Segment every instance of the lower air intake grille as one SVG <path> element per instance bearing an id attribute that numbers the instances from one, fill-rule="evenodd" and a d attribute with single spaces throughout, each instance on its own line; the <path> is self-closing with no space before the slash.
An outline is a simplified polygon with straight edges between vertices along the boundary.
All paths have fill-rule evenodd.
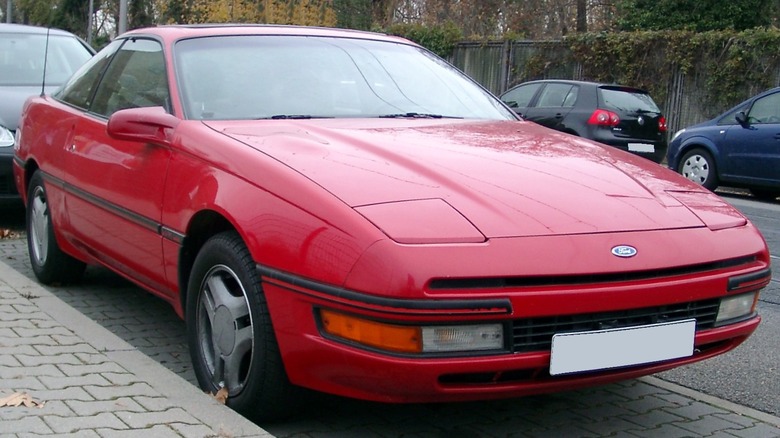
<path id="1" fill-rule="evenodd" d="M 695 318 L 697 331 L 714 327 L 715 322 L 720 302 L 719 298 L 703 301 L 631 310 L 588 314 L 535 318 L 516 320 L 512 322 L 513 352 L 547 351 L 551 349 L 552 335 L 559 333 L 576 332 L 629 327 L 668 322 L 672 322 Z"/>

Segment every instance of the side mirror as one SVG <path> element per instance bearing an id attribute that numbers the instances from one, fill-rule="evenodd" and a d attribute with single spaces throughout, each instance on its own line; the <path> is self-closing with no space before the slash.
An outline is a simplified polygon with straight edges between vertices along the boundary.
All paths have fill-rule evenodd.
<path id="1" fill-rule="evenodd" d="M 744 111 L 740 111 L 736 113 L 735 118 L 738 123 L 744 127 L 745 127 L 749 126 L 749 122 L 748 117 Z"/>
<path id="2" fill-rule="evenodd" d="M 167 113 L 163 107 L 145 107 L 143 108 L 134 108 L 121 110 L 114 113 L 109 119 L 106 132 L 114 139 L 166 145 L 171 145 L 171 136 L 181 119 Z"/>

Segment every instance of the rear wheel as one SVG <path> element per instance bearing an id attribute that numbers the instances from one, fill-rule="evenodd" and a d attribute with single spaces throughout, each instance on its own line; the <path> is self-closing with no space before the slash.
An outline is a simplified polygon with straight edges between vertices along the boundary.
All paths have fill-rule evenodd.
<path id="1" fill-rule="evenodd" d="M 224 388 L 227 392 L 227 406 L 256 421 L 273 420 L 290 414 L 300 398 L 299 389 L 290 384 L 285 373 L 266 302 L 253 259 L 237 232 L 223 232 L 209 239 L 197 255 L 189 282 L 186 314 L 188 342 L 196 376 L 202 389 L 213 394 Z"/>
<path id="2" fill-rule="evenodd" d="M 711 154 L 705 150 L 700 148 L 696 148 L 686 153 L 680 161 L 677 171 L 686 178 L 701 185 L 710 190 L 714 190 L 718 185 L 718 179 L 715 164 Z"/>
<path id="3" fill-rule="evenodd" d="M 73 283 L 82 277 L 86 264 L 64 253 L 57 244 L 49 208 L 48 199 L 41 171 L 36 171 L 32 177 L 28 189 L 28 197 L 26 215 L 26 222 L 28 249 L 33 272 L 41 283 L 48 285 Z"/>

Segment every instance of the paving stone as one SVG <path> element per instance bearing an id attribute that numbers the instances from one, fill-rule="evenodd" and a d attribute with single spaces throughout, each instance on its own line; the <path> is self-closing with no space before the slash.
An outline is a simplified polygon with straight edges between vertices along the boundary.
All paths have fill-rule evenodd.
<path id="1" fill-rule="evenodd" d="M 666 407 L 672 408 L 677 407 L 672 403 L 657 396 L 649 395 L 645 395 L 638 398 L 622 401 L 621 406 L 634 412 L 641 413 L 646 413 Z"/>
<path id="2" fill-rule="evenodd" d="M 40 379 L 49 389 L 61 389 L 71 387 L 103 386 L 112 385 L 109 381 L 99 374 L 86 374 L 82 375 L 61 377 L 56 378 L 47 376 L 41 376 Z"/>
<path id="3" fill-rule="evenodd" d="M 65 402 L 78 416 L 90 416 L 102 412 L 144 412 L 148 409 L 129 397 L 122 397 L 112 400 L 106 400 L 84 401 L 74 400 Z"/>
<path id="4" fill-rule="evenodd" d="M 780 437 L 780 427 L 776 427 L 772 425 L 763 423 L 757 425 L 739 430 L 729 432 L 740 438 L 757 438 Z"/>
<path id="5" fill-rule="evenodd" d="M 81 343 L 74 345 L 67 345 L 63 346 L 59 345 L 50 346 L 46 345 L 35 346 L 36 350 L 41 354 L 51 356 L 61 354 L 88 353 L 99 353 L 96 349 L 90 345 L 85 343 Z"/>
<path id="6" fill-rule="evenodd" d="M 29 391 L 39 391 L 48 389 L 36 376 L 19 376 L 6 379 L 0 379 L 0 393 L 7 393 Z"/>
<path id="7" fill-rule="evenodd" d="M 53 434 L 54 432 L 43 420 L 42 418 L 28 415 L 17 419 L 6 418 L 4 410 L 16 408 L 0 408 L 0 419 L 2 419 L 1 425 L 3 434 L 12 434 L 30 432 L 30 433 L 47 434 Z"/>
<path id="8" fill-rule="evenodd" d="M 102 400 L 110 400 L 119 397 L 152 396 L 159 395 L 151 386 L 144 382 L 140 382 L 124 386 L 112 386 L 108 387 L 100 386 L 85 386 L 84 389 L 88 392 L 93 395 L 95 399 Z"/>
<path id="9" fill-rule="evenodd" d="M 55 364 L 61 367 L 63 365 L 80 365 L 84 363 L 75 355 L 71 354 L 61 354 L 54 356 L 28 355 L 23 354 L 19 354 L 14 356 L 23 366 L 36 366 L 46 364 Z"/>
<path id="10" fill-rule="evenodd" d="M 668 412 L 688 419 L 695 420 L 707 415 L 722 414 L 727 412 L 724 410 L 705 403 L 697 401 L 694 401 L 686 406 L 682 406 L 671 408 L 663 408 Z"/>
<path id="11" fill-rule="evenodd" d="M 180 408 L 173 408 L 165 411 L 155 412 L 142 412 L 138 413 L 126 412 L 116 412 L 116 415 L 132 428 L 137 429 L 147 428 L 159 424 L 165 424 L 173 422 L 187 424 L 198 424 L 201 422 Z"/>
<path id="12" fill-rule="evenodd" d="M 159 438 L 165 438 L 169 437 L 174 438 L 181 438 L 181 435 L 176 431 L 166 425 L 157 425 L 153 427 L 141 430 L 137 429 L 125 430 L 98 429 L 97 432 L 101 438 L 136 438 L 140 436 Z"/>
<path id="13" fill-rule="evenodd" d="M 704 436 L 710 435 L 718 431 L 727 430 L 731 431 L 734 430 L 743 429 L 744 427 L 713 415 L 709 415 L 693 421 L 681 422 L 676 423 L 676 425 L 687 430 L 694 432 L 699 435 Z"/>
<path id="14" fill-rule="evenodd" d="M 52 416 L 43 417 L 45 421 L 55 433 L 74 433 L 83 430 L 92 430 L 104 428 L 120 430 L 129 428 L 126 424 L 121 421 L 117 416 L 112 413 L 104 412 L 89 416 L 70 417 Z"/>
<path id="15" fill-rule="evenodd" d="M 741 415 L 733 412 L 721 414 L 716 414 L 715 417 L 723 419 L 732 423 L 734 423 L 746 428 L 756 425 L 758 421 L 745 415 Z"/>
<path id="16" fill-rule="evenodd" d="M 645 430 L 630 431 L 640 437 L 653 438 L 692 438 L 697 436 L 690 431 L 671 424 L 665 424 L 658 428 Z"/>
<path id="17" fill-rule="evenodd" d="M 65 375 L 58 367 L 52 364 L 40 364 L 42 365 L 28 366 L 19 366 L 15 367 L 9 366 L 0 367 L 0 379 L 10 379 L 27 376 L 56 377 L 64 377 Z"/>
<path id="18" fill-rule="evenodd" d="M 100 435 L 96 431 L 92 430 L 84 430 L 74 433 L 68 433 L 64 434 L 60 433 L 56 434 L 56 438 L 100 438 Z M 16 435 L 19 438 L 52 438 L 52 435 L 48 434 L 46 435 L 26 433 Z"/>
<path id="19" fill-rule="evenodd" d="M 91 364 L 85 364 L 81 363 L 77 364 L 63 364 L 59 367 L 63 372 L 69 376 L 81 376 L 91 374 L 101 374 L 104 378 L 111 379 L 105 375 L 112 373 L 123 374 L 127 374 L 128 372 L 118 364 L 106 361 L 106 362 Z"/>
<path id="20" fill-rule="evenodd" d="M 622 416 L 622 418 L 645 429 L 653 429 L 665 424 L 671 423 L 682 420 L 683 418 L 662 410 L 656 410 L 654 411 L 638 414 Z"/>

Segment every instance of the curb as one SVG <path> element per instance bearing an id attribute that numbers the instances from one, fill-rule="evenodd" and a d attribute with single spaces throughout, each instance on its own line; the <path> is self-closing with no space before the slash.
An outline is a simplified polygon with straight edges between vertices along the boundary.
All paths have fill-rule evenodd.
<path id="1" fill-rule="evenodd" d="M 0 260 L 0 279 L 56 322 L 67 328 L 110 360 L 145 382 L 174 405 L 189 413 L 214 431 L 220 437 L 257 437 L 274 438 L 271 434 L 201 391 L 181 377 L 151 359 L 117 336 L 65 303 L 43 287 L 16 271 Z"/>

